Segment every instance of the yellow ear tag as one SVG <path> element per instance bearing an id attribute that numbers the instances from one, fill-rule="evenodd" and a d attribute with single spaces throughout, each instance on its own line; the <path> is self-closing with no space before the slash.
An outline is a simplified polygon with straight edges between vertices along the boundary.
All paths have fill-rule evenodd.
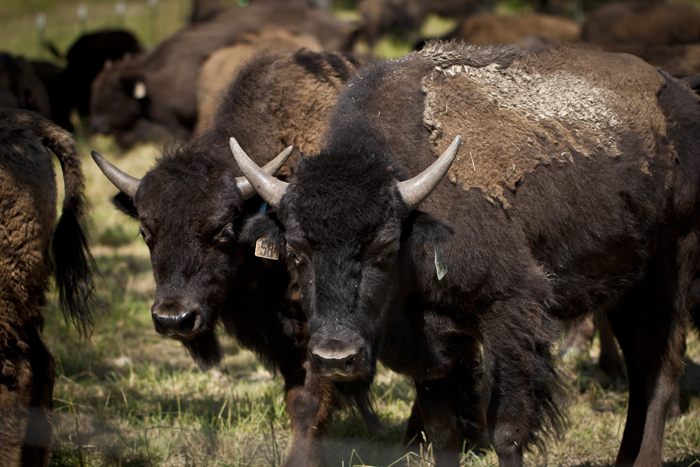
<path id="1" fill-rule="evenodd" d="M 448 270 L 447 264 L 443 256 L 439 250 L 435 249 L 435 263 L 438 280 L 440 280 L 447 274 Z"/>
<path id="2" fill-rule="evenodd" d="M 275 244 L 267 240 L 267 238 L 261 238 L 256 241 L 255 256 L 268 259 L 274 260 L 278 260 L 279 256 L 279 252 Z"/>

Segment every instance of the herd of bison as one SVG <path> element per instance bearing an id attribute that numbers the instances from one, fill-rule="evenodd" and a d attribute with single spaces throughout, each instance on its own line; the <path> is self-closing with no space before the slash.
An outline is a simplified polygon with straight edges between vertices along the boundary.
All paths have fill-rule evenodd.
<path id="1" fill-rule="evenodd" d="M 538 0 L 529 15 L 496 16 L 491 2 L 474 0 L 358 0 L 355 24 L 340 19 L 320 0 L 257 0 L 244 7 L 223 5 L 217 0 L 194 0 L 188 25 L 148 50 L 128 31 L 108 30 L 85 34 L 65 53 L 65 68 L 0 52 L 0 467 L 47 466 L 52 435 L 54 359 L 42 341 L 43 309 L 52 276 L 65 317 L 87 336 L 92 330 L 96 270 L 87 242 L 89 221 L 81 166 L 72 131 L 110 134 L 124 148 L 141 141 L 169 141 L 154 167 L 138 180 L 93 151 L 92 158 L 116 189 L 114 208 L 137 221 L 150 254 L 156 286 L 151 312 L 156 332 L 180 341 L 202 368 L 218 364 L 224 356 L 216 334 L 225 331 L 282 377 L 292 439 L 284 466 L 325 466 L 324 437 L 333 412 L 350 405 L 373 427 L 379 423 L 373 408 L 372 385 L 379 363 L 413 381 L 416 396 L 407 424 L 406 440 L 428 438 L 438 467 L 459 466 L 461 446 L 492 446 L 501 467 L 522 466 L 526 451 L 545 448 L 547 440 L 566 429 L 567 384 L 558 361 L 563 328 L 570 326 L 569 342 L 594 322 L 600 331 L 603 370 L 629 380 L 629 407 L 616 465 L 661 466 L 665 420 L 680 414 L 678 385 L 688 330 L 700 327 L 700 97 L 700 11 L 687 4 L 656 1 L 588 2 L 583 25 L 565 17 L 565 0 Z M 416 45 L 413 53 L 387 61 L 362 52 L 386 35 L 398 35 Z M 420 38 L 419 27 L 430 13 L 459 19 L 455 29 L 442 38 Z M 66 194 L 58 223 L 55 168 L 47 148 L 59 159 Z"/>

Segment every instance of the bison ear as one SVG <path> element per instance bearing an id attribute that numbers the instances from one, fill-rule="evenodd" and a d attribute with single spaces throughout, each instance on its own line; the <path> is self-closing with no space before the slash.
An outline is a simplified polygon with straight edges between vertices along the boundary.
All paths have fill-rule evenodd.
<path id="1" fill-rule="evenodd" d="M 277 218 L 277 212 L 271 212 L 266 214 L 257 214 L 246 221 L 243 227 L 240 238 L 242 242 L 254 246 L 258 239 L 266 239 L 268 243 L 274 244 L 278 249 L 278 251 L 283 251 L 285 247 L 285 232 L 283 227 Z"/>
<path id="2" fill-rule="evenodd" d="M 135 219 L 139 219 L 138 213 L 132 199 L 127 195 L 121 192 L 115 195 L 112 201 L 116 209 Z"/>
<path id="3" fill-rule="evenodd" d="M 454 234 L 454 230 L 450 224 L 422 211 L 413 210 L 404 225 L 402 233 L 403 240 L 415 245 L 421 245 L 428 242 L 435 243 L 441 243 L 450 239 Z"/>
<path id="4" fill-rule="evenodd" d="M 133 89 L 132 95 L 135 99 L 139 100 L 144 99 L 147 95 L 147 90 L 146 85 L 144 81 L 140 79 L 138 79 L 135 83 Z"/>

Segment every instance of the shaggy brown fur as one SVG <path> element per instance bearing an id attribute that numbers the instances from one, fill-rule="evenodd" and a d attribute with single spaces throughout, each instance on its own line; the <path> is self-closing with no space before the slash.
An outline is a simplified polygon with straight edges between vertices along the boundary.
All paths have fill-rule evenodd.
<path id="1" fill-rule="evenodd" d="M 323 51 L 322 45 L 311 36 L 295 34 L 285 30 L 265 30 L 258 33 L 247 35 L 235 45 L 221 49 L 213 53 L 210 57 L 202 66 L 197 82 L 197 94 L 198 118 L 194 133 L 195 137 L 202 135 L 213 125 L 214 115 L 228 86 L 243 66 L 254 56 L 263 53 L 268 49 L 275 49 L 293 51 L 303 48 L 315 52 Z"/>
<path id="2" fill-rule="evenodd" d="M 670 74 L 676 77 L 683 77 L 698 74 L 700 74 L 700 44 L 678 44 L 669 46 L 657 46 L 649 47 L 641 45 L 625 45 L 605 46 L 601 47 L 606 51 L 620 53 L 627 53 L 638 56 L 650 64 L 661 68 Z"/>
<path id="3" fill-rule="evenodd" d="M 85 208 L 83 197 L 84 181 L 71 135 L 35 113 L 26 111 L 0 111 L 0 284 L 0 429 L 0 467 L 46 465 L 51 437 L 51 420 L 54 360 L 39 338 L 43 323 L 41 310 L 45 303 L 45 292 L 55 265 L 58 286 L 65 310 L 82 332 L 91 328 L 89 304 L 93 293 L 91 259 L 85 247 L 85 239 L 81 224 L 84 220 Z M 66 192 L 61 219 L 54 233 L 56 214 L 56 181 L 51 157 L 44 146 L 52 149 L 60 160 L 64 176 Z"/>
<path id="4" fill-rule="evenodd" d="M 118 62 L 109 70 L 103 70 L 93 82 L 90 112 L 91 125 L 96 132 L 115 134 L 119 143 L 126 146 L 139 140 L 151 138 L 150 131 L 162 135 L 163 129 L 182 139 L 190 138 L 197 118 L 196 84 L 201 66 L 214 51 L 235 44 L 249 33 L 266 29 L 284 29 L 293 34 L 312 36 L 322 44 L 325 50 L 347 50 L 352 32 L 350 25 L 324 10 L 280 5 L 253 4 L 245 8 L 235 7 L 226 9 L 207 22 L 198 23 L 167 38 L 152 50 L 131 59 Z"/>
<path id="5" fill-rule="evenodd" d="M 449 180 L 467 189 L 478 188 L 493 202 L 497 201 L 506 209 L 510 205 L 503 195 L 504 189 L 514 191 L 524 178 L 540 164 L 561 165 L 572 163 L 574 155 L 585 154 L 591 147 L 605 150 L 610 154 L 620 154 L 619 141 L 611 137 L 620 121 L 616 115 L 625 115 L 626 111 L 646 117 L 637 121 L 654 123 L 655 127 L 641 128 L 635 120 L 628 121 L 630 126 L 645 136 L 647 146 L 652 147 L 654 135 L 665 131 L 665 119 L 658 108 L 655 115 L 649 115 L 648 107 L 640 105 L 653 97 L 662 81 L 661 75 L 643 74 L 630 76 L 615 90 L 601 84 L 610 79 L 605 71 L 607 56 L 570 49 L 575 58 L 564 71 L 555 63 L 544 68 L 536 55 L 525 55 L 506 69 L 502 69 L 497 61 L 483 67 L 474 67 L 449 63 L 449 54 L 438 45 L 424 50 L 424 55 L 434 61 L 441 71 L 424 77 L 422 86 L 426 96 L 424 123 L 430 130 L 436 153 L 441 154 L 455 135 L 462 135 L 469 153 L 459 156 L 449 171 Z M 632 68 L 646 66 L 641 60 L 630 56 L 620 56 L 620 62 L 628 62 Z M 467 48 L 477 61 L 478 55 L 490 49 Z M 483 118 L 498 112 L 499 119 Z M 640 159 L 640 171 L 645 171 L 644 161 Z M 511 52 L 503 48 L 503 56 Z M 521 114 L 526 109 L 526 118 Z"/>

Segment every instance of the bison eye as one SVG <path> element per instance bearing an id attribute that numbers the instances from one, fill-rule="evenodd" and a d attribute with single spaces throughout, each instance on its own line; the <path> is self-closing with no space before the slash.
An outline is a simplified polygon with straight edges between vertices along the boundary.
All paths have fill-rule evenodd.
<path id="1" fill-rule="evenodd" d="M 388 253 L 382 254 L 378 256 L 373 259 L 372 264 L 377 267 L 384 269 L 389 267 L 397 256 L 397 252 Z"/>
<path id="2" fill-rule="evenodd" d="M 144 241 L 147 245 L 150 245 L 151 237 L 150 233 L 142 226 L 141 226 L 139 230 L 139 233 L 142 237 Z"/>
<path id="3" fill-rule="evenodd" d="M 228 243 L 235 238 L 235 234 L 232 223 L 228 223 L 214 235 L 213 240 L 215 242 L 223 244 Z"/>
<path id="4" fill-rule="evenodd" d="M 288 246 L 287 249 L 287 256 L 290 261 L 296 266 L 300 266 L 304 262 L 305 256 L 295 251 Z"/>

